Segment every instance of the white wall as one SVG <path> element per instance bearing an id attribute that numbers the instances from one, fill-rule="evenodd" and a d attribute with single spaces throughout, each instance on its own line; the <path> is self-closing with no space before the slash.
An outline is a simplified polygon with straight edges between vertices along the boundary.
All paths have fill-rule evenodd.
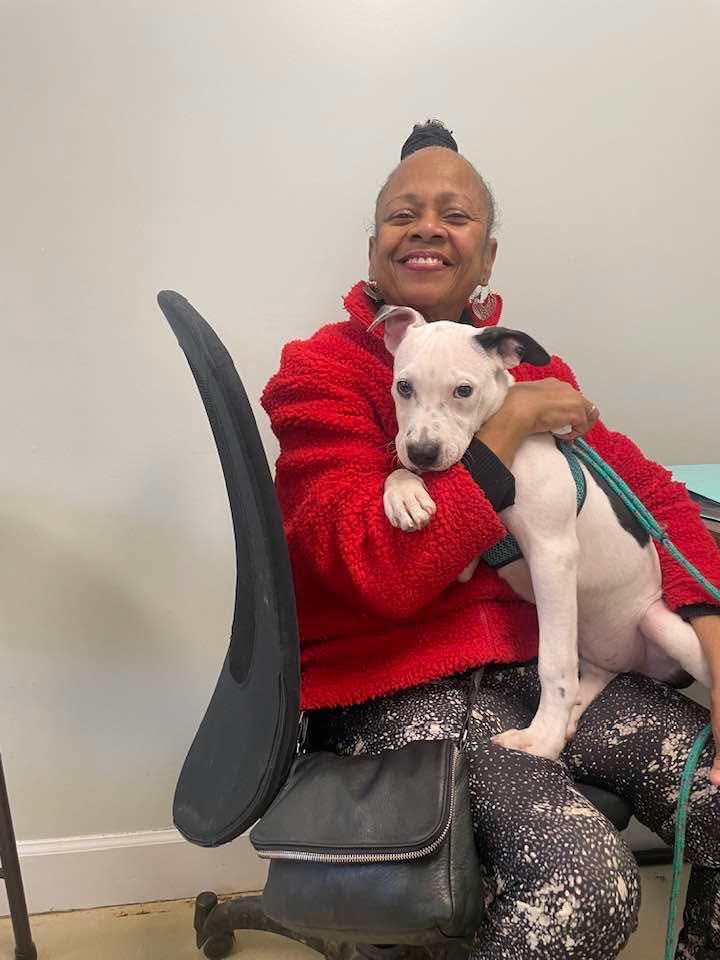
<path id="1" fill-rule="evenodd" d="M 154 301 L 157 290 L 172 286 L 191 298 L 224 337 L 254 399 L 276 366 L 281 343 L 340 317 L 339 296 L 364 273 L 367 230 L 375 194 L 415 119 L 443 117 L 496 190 L 502 212 L 496 286 L 507 298 L 506 322 L 533 332 L 571 362 L 608 419 L 666 462 L 717 460 L 718 277 L 717 252 L 720 86 L 717 68 L 720 10 L 715 2 L 468 1 L 362 0 L 255 3 L 207 0 L 4 0 L 0 5 L 1 325 L 0 592 L 3 658 L 0 670 L 0 735 L 21 839 L 142 830 L 168 826 L 175 777 L 218 670 L 229 626 L 234 578 L 230 522 L 219 467 L 194 383 Z"/>

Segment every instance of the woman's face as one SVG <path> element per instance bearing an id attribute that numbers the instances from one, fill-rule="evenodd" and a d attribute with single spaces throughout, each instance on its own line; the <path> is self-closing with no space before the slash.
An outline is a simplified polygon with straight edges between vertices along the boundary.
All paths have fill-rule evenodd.
<path id="1" fill-rule="evenodd" d="M 377 215 L 377 235 L 370 240 L 370 275 L 386 303 L 414 307 L 429 320 L 457 320 L 475 286 L 489 282 L 497 246 L 496 240 L 487 238 L 488 204 L 483 186 L 471 166 L 457 154 L 444 148 L 426 148 L 412 155 L 402 163 L 391 177 L 380 199 Z"/>

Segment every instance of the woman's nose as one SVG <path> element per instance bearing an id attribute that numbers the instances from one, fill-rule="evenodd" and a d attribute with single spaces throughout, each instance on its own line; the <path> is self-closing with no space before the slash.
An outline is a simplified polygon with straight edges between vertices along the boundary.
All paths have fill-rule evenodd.
<path id="1" fill-rule="evenodd" d="M 431 216 L 427 216 L 417 223 L 413 232 L 413 238 L 425 240 L 440 239 L 445 238 L 446 232 L 441 220 Z"/>

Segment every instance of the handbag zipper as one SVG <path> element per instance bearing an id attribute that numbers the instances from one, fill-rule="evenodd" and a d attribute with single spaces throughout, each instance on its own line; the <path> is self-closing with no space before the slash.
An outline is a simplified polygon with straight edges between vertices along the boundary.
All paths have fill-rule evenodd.
<path id="1" fill-rule="evenodd" d="M 340 864 L 373 863 L 398 862 L 420 859 L 433 853 L 441 846 L 450 830 L 455 806 L 455 782 L 456 768 L 460 754 L 456 752 L 452 762 L 448 819 L 440 835 L 431 843 L 419 850 L 393 853 L 372 853 L 338 854 L 316 852 L 256 849 L 258 856 L 264 859 L 278 859 L 309 862 Z"/>

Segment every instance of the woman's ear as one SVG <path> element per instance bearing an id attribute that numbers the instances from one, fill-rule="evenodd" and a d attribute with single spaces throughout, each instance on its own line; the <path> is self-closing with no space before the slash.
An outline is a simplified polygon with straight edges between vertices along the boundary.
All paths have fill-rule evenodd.
<path id="1" fill-rule="evenodd" d="M 368 243 L 368 276 L 371 281 L 373 278 L 373 262 L 375 246 L 375 236 L 370 236 Z"/>
<path id="2" fill-rule="evenodd" d="M 486 243 L 483 255 L 484 277 L 485 281 L 483 285 L 488 286 L 497 254 L 498 246 L 497 238 L 491 237 Z"/>

